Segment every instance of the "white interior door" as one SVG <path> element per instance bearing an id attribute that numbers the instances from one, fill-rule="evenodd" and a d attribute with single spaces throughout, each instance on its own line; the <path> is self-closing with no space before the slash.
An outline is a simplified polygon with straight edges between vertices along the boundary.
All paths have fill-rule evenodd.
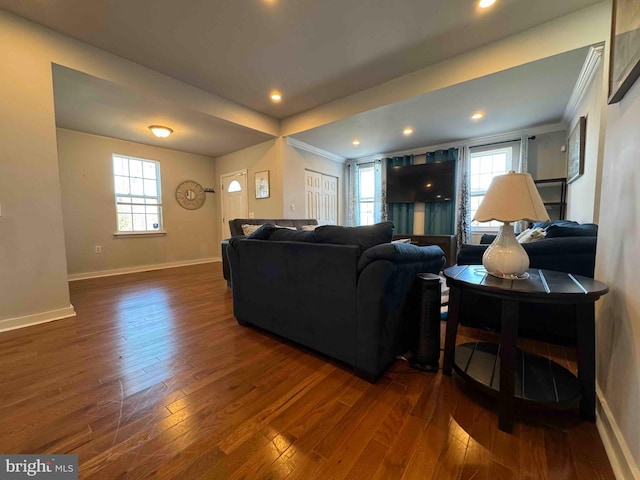
<path id="1" fill-rule="evenodd" d="M 338 178 L 309 170 L 305 170 L 305 206 L 306 218 L 312 218 L 317 220 L 319 225 L 337 225 L 337 190 Z"/>
<path id="2" fill-rule="evenodd" d="M 321 180 L 322 175 L 316 172 L 305 170 L 305 218 L 313 219 L 317 219 L 319 223 L 321 214 L 320 210 L 322 185 Z"/>
<path id="3" fill-rule="evenodd" d="M 229 220 L 237 218 L 248 218 L 247 172 L 248 171 L 244 170 L 226 174 L 221 176 L 221 187 L 222 195 L 221 199 L 222 215 L 222 239 L 230 238 Z"/>
<path id="4" fill-rule="evenodd" d="M 322 191 L 321 214 L 322 219 L 324 224 L 333 225 L 337 225 L 337 178 L 332 176 L 322 175 Z"/>

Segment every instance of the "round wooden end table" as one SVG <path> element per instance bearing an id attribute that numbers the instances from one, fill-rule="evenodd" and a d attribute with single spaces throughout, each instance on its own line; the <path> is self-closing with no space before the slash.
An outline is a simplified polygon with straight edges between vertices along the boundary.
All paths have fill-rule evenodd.
<path id="1" fill-rule="evenodd" d="M 498 278 L 487 274 L 481 265 L 456 266 L 443 270 L 450 291 L 443 366 L 443 374 L 451 376 L 453 367 L 461 377 L 488 393 L 499 398 L 499 429 L 508 432 L 512 431 L 514 415 L 514 401 L 549 408 L 570 408 L 579 405 L 581 417 L 595 421 L 595 341 L 594 302 L 608 291 L 608 287 L 603 283 L 587 277 L 548 270 L 528 269 L 529 278 L 525 280 L 511 280 Z M 577 357 L 578 377 L 551 360 L 517 349 L 519 309 L 521 301 L 549 304 L 575 304 L 577 331 Z M 456 346 L 456 340 L 461 299 L 468 290 L 480 295 L 499 298 L 501 302 L 501 341 L 499 345 L 485 342 L 474 342 Z"/>

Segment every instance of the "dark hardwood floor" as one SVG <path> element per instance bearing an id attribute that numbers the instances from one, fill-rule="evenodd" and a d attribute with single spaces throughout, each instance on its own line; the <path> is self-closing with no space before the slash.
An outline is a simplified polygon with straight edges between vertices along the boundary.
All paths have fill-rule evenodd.
<path id="1" fill-rule="evenodd" d="M 375 386 L 363 381 L 336 364 L 256 330 L 239 326 L 233 316 L 231 297 L 217 263 L 70 283 L 71 297 L 78 317 L 0 334 L 0 453 L 78 453 L 81 478 L 102 479 L 134 478 L 221 479 L 494 479 L 614 479 L 594 423 L 580 421 L 576 412 L 518 412 L 512 436 L 497 430 L 497 410 L 494 400 L 463 389 L 454 377 L 416 372 L 399 360 Z M 526 347 L 547 355 L 575 370 L 575 350 L 528 341 Z M 459 342 L 491 335 L 462 329 Z"/>

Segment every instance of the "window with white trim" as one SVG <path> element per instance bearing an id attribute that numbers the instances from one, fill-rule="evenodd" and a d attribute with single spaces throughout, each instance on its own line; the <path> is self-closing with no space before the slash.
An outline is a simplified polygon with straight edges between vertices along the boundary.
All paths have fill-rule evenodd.
<path id="1" fill-rule="evenodd" d="M 160 163 L 156 161 L 141 159 L 113 154 L 113 166 L 117 223 L 117 233 L 157 233 L 162 231 L 162 209 Z"/>
<path id="2" fill-rule="evenodd" d="M 507 147 L 470 153 L 470 193 L 471 218 L 472 220 L 494 176 L 505 174 L 513 169 L 513 151 L 512 147 Z M 493 221 L 487 222 L 482 222 L 472 221 L 471 224 L 472 229 L 481 230 L 494 230 L 501 226 L 502 222 Z"/>
<path id="3" fill-rule="evenodd" d="M 375 176 L 374 163 L 368 163 L 359 165 L 358 192 L 359 225 L 373 225 L 375 222 L 374 210 L 375 206 Z"/>

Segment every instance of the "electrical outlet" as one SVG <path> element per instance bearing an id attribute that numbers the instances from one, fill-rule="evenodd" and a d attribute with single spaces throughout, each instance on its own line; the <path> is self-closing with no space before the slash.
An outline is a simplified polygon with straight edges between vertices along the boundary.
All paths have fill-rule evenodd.
<path id="1" fill-rule="evenodd" d="M 103 252 L 103 247 L 100 245 L 96 245 L 95 248 L 95 254 L 102 254 Z"/>
<path id="2" fill-rule="evenodd" d="M 249 214 L 248 214 L 250 219 L 251 219 L 255 218 L 255 212 L 249 212 Z"/>
<path id="3" fill-rule="evenodd" d="M 295 212 L 296 208 L 295 204 L 292 203 L 290 207 L 292 212 Z"/>

